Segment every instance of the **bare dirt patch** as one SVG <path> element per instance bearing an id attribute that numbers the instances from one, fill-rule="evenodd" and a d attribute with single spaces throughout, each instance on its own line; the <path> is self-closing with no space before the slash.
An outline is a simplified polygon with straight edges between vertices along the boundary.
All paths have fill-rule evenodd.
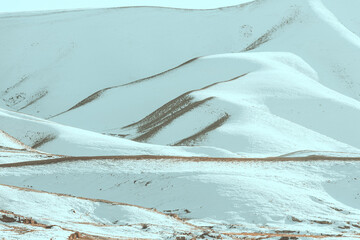
<path id="1" fill-rule="evenodd" d="M 248 74 L 246 73 L 224 81 L 219 81 L 199 89 L 189 91 L 185 93 L 165 104 L 141 120 L 129 125 L 122 128 L 124 129 L 131 128 L 135 128 L 140 135 L 131 139 L 142 142 L 146 141 L 158 133 L 162 129 L 168 125 L 176 119 L 193 110 L 199 107 L 205 103 L 213 99 L 213 97 L 209 97 L 198 101 L 194 101 L 194 97 L 190 95 L 191 93 L 203 90 L 219 84 L 236 80 Z M 205 135 L 205 133 L 213 130 L 213 127 L 219 124 L 223 124 L 226 117 L 224 119 L 220 119 L 219 122 L 216 122 L 190 137 L 191 139 L 198 138 Z M 183 146 L 186 142 L 184 138 Z M 225 112 L 225 116 L 228 116 Z"/>
<path id="2" fill-rule="evenodd" d="M 56 117 L 70 111 L 85 105 L 97 99 L 101 96 L 107 91 L 111 89 L 122 87 L 130 85 L 139 83 L 144 81 L 149 80 L 154 78 L 165 74 L 179 68 L 192 62 L 198 59 L 199 58 L 193 58 L 175 67 L 154 75 L 124 84 L 105 88 L 98 91 L 92 94 L 79 102 L 72 107 L 64 111 L 52 116 L 47 119 L 50 119 Z"/>
<path id="3" fill-rule="evenodd" d="M 31 147 L 36 149 L 37 148 L 38 148 L 47 143 L 55 139 L 56 137 L 56 136 L 52 134 L 49 134 L 45 136 L 40 138 L 34 142 L 34 143 Z"/>
<path id="4" fill-rule="evenodd" d="M 178 161 L 201 162 L 209 162 L 213 161 L 218 162 L 286 162 L 297 161 L 301 162 L 322 161 L 360 161 L 360 157 L 335 157 L 319 155 L 303 157 L 278 157 L 256 158 L 227 158 L 205 157 L 190 157 L 176 156 L 154 155 L 124 155 L 120 156 L 68 156 L 49 159 L 44 160 L 40 160 L 21 162 L 0 164 L 0 168 L 19 167 L 29 166 L 44 165 L 63 163 L 73 162 L 80 161 L 87 161 L 110 160 L 116 161 L 137 160 L 169 160 Z"/>
<path id="5" fill-rule="evenodd" d="M 295 10 L 292 14 L 286 18 L 285 18 L 278 24 L 274 26 L 252 43 L 244 49 L 241 51 L 249 51 L 254 49 L 267 42 L 271 40 L 271 37 L 274 33 L 288 25 L 292 23 L 296 20 L 300 13 L 299 10 Z"/>
<path id="6" fill-rule="evenodd" d="M 214 122 L 195 134 L 187 138 L 183 139 L 173 145 L 177 146 L 182 146 L 180 145 L 190 146 L 194 145 L 210 132 L 221 126 L 228 120 L 230 116 L 226 113 L 225 114 L 225 115 L 219 119 Z"/>

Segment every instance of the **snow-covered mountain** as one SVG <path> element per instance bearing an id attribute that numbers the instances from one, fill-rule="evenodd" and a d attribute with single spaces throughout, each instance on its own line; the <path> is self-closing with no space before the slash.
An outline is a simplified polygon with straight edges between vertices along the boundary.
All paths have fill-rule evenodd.
<path id="1" fill-rule="evenodd" d="M 26 216 L 36 216 L 42 220 L 40 229 L 53 225 L 60 228 L 27 237 L 34 239 L 67 236 L 76 230 L 91 238 L 110 237 L 171 238 L 175 236 L 207 237 L 262 236 L 260 230 L 266 228 L 269 237 L 318 237 L 323 234 L 355 237 L 360 227 L 354 216 L 359 212 L 358 174 L 360 149 L 360 17 L 360 0 L 255 0 L 236 6 L 204 10 L 180 9 L 157 7 L 130 7 L 101 9 L 0 14 L 0 182 L 0 189 L 0 210 L 8 220 L 16 217 L 18 223 L 25 222 Z M 242 161 L 264 161 L 259 157 L 269 157 L 274 162 L 290 158 L 298 163 L 269 163 L 245 167 L 251 172 L 241 172 Z M 44 200 L 67 203 L 66 207 L 56 206 L 38 214 L 26 208 L 38 209 Z M 4 203 L 19 198 L 36 198 L 36 204 L 19 208 L 26 203 L 19 201 L 10 206 Z M 331 160 L 346 160 L 334 163 L 310 163 L 306 161 L 325 159 L 324 154 Z M 114 219 L 110 212 L 126 212 L 123 220 Z M 287 214 L 288 202 L 301 199 Z M 66 211 L 64 215 L 51 217 L 52 212 Z M 82 216 L 72 215 L 72 204 Z M 325 228 L 309 226 L 316 223 L 325 224 Z M 193 203 L 191 199 L 194 193 L 200 193 Z M 131 186 L 139 182 L 143 183 L 140 188 Z M 347 183 L 347 171 L 353 179 Z M 28 230 L 38 229 L 33 223 Z M 270 170 L 281 171 L 273 176 Z M 292 234 L 278 231 L 293 230 Z M 115 229 L 107 234 L 105 228 Z M 147 158 L 153 161 L 134 161 Z M 214 200 L 206 204 L 210 195 Z M 325 214 L 336 214 L 325 219 Z M 96 179 L 99 174 L 106 180 Z M 135 204 L 124 207 L 122 203 Z M 300 213 L 304 207 L 309 212 Z"/>

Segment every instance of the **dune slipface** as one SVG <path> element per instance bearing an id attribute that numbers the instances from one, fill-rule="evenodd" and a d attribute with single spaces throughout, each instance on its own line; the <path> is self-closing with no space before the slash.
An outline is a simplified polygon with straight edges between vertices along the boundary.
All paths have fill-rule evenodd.
<path id="1" fill-rule="evenodd" d="M 358 0 L 254 0 L 240 5 L 215 9 L 181 9 L 158 7 L 137 7 L 0 14 L 0 204 L 0 238 L 9 239 L 300 239 L 360 239 L 360 69 L 360 18 L 357 11 L 360 7 Z"/>

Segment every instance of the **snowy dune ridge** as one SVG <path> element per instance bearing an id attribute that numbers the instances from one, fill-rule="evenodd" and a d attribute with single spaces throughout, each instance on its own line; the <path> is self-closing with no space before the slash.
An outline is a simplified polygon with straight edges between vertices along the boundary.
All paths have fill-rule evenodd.
<path id="1" fill-rule="evenodd" d="M 236 6 L 205 10 L 180 9 L 157 7 L 131 7 L 83 10 L 0 14 L 0 199 L 0 238 L 11 239 L 168 239 L 218 238 L 311 239 L 360 239 L 360 182 L 359 170 L 360 148 L 360 18 L 357 11 L 360 7 L 359 0 L 255 0 Z"/>
<path id="2" fill-rule="evenodd" d="M 355 136 L 360 131 L 355 124 L 360 121 L 359 106 L 360 93 L 359 52 L 360 40 L 356 30 L 357 16 L 348 16 L 341 11 L 337 17 L 330 9 L 336 8 L 336 1 L 282 1 L 255 1 L 237 6 L 212 10 L 190 10 L 142 7 L 45 13 L 2 15 L 0 26 L 4 33 L 1 38 L 1 105 L 4 109 L 24 113 L 66 125 L 94 132 L 152 144 L 165 145 L 207 146 L 242 155 L 261 154 L 268 156 L 302 150 L 359 152 L 360 142 Z M 11 126 L 2 126 L 3 130 L 26 142 L 25 136 L 17 133 Z M 356 1 L 346 1 L 340 5 L 348 8 L 359 5 Z M 56 137 L 51 131 L 46 129 L 38 131 L 43 135 Z M 38 147 L 45 151 L 55 151 L 46 144 Z"/>

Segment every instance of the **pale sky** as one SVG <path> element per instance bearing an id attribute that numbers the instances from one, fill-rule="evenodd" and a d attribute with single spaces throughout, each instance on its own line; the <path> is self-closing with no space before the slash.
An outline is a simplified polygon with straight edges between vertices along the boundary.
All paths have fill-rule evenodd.
<path id="1" fill-rule="evenodd" d="M 0 0 L 0 12 L 10 12 L 33 11 L 54 10 L 67 9 L 90 8 L 105 8 L 109 7 L 132 6 L 160 6 L 182 8 L 215 8 L 219 7 L 235 5 L 250 1 L 252 0 Z"/>

